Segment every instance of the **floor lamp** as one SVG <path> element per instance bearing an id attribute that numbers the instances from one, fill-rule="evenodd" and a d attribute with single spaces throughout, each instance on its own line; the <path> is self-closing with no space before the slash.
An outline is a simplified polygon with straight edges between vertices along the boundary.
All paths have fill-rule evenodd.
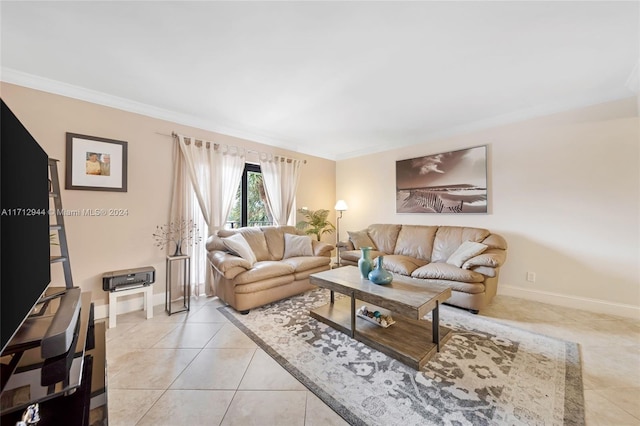
<path id="1" fill-rule="evenodd" d="M 340 219 L 342 218 L 343 212 L 347 210 L 348 206 L 344 200 L 338 200 L 334 208 L 335 210 L 339 212 L 339 216 L 337 216 L 337 231 L 336 242 L 337 252 L 336 267 L 341 267 L 340 260 Z"/>

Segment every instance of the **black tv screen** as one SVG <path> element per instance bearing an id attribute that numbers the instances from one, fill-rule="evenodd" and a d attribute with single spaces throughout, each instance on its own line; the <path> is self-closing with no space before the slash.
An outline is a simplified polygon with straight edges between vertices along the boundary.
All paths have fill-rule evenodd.
<path id="1" fill-rule="evenodd" d="M 1 99 L 0 129 L 0 238 L 0 291 L 1 343 L 3 351 L 10 340 L 34 306 L 50 282 L 49 201 L 48 166 L 48 156 L 36 141 Z"/>

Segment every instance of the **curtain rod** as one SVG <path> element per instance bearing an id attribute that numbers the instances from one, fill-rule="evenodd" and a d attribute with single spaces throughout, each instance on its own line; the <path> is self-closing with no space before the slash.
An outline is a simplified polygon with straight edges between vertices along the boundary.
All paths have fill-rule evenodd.
<path id="1" fill-rule="evenodd" d="M 260 156 L 261 154 L 270 155 L 278 155 L 276 154 L 271 154 L 249 149 L 244 150 L 248 153 L 258 154 Z M 173 131 L 171 134 L 169 134 L 159 132 L 155 132 L 156 134 L 173 138 L 177 136 L 179 135 Z M 203 140 L 192 137 L 187 137 L 190 139 L 203 141 Z M 307 164 L 307 160 L 300 160 L 304 163 L 302 164 Z M 285 156 L 280 156 L 283 157 Z"/>

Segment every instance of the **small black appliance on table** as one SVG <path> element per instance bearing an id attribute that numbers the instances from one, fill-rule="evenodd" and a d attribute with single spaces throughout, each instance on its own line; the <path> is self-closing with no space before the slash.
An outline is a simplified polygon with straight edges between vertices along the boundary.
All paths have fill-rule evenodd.
<path id="1" fill-rule="evenodd" d="M 150 266 L 138 268 L 114 271 L 103 274 L 103 290 L 109 291 L 109 328 L 116 327 L 117 307 L 117 298 L 133 294 L 144 293 L 143 304 L 147 319 L 153 318 L 153 301 L 152 303 L 153 290 L 151 284 L 155 282 L 155 269 Z"/>

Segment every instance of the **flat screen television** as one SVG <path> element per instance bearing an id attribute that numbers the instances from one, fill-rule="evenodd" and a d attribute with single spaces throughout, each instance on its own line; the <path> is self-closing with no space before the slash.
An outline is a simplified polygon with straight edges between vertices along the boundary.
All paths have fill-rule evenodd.
<path id="1" fill-rule="evenodd" d="M 49 200 L 48 167 L 48 156 L 45 152 L 4 102 L 0 99 L 1 106 L 0 127 L 0 241 L 0 332 L 2 351 L 36 304 L 47 287 L 50 281 Z"/>

